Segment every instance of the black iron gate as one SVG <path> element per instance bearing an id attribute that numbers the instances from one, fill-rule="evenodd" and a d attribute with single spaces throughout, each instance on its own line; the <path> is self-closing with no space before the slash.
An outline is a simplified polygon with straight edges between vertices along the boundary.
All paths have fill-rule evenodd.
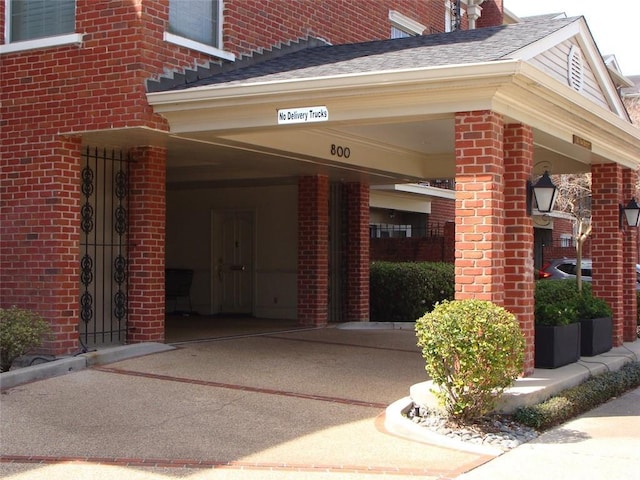
<path id="1" fill-rule="evenodd" d="M 128 227 L 129 159 L 120 152 L 87 148 L 83 155 L 83 163 L 81 185 L 82 196 L 81 217 L 81 226 L 82 234 L 80 258 L 81 275 L 80 280 L 80 341 L 84 347 L 105 345 L 122 344 L 126 341 L 128 310 Z"/>

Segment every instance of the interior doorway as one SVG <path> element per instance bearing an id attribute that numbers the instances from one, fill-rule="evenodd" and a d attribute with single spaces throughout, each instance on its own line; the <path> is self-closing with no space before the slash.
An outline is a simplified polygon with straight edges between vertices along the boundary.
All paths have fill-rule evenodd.
<path id="1" fill-rule="evenodd" d="M 212 313 L 221 314 L 252 315 L 254 299 L 254 246 L 255 216 L 253 211 L 232 211 L 212 211 L 212 264 L 211 268 L 212 304 Z"/>

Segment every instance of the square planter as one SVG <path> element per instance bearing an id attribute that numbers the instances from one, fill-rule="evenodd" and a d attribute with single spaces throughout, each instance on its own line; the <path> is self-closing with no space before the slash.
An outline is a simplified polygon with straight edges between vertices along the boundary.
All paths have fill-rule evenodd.
<path id="1" fill-rule="evenodd" d="M 575 362 L 580 358 L 581 344 L 581 324 L 578 322 L 567 325 L 555 326 L 535 325 L 535 368 L 557 368 Z"/>
<path id="2" fill-rule="evenodd" d="M 612 334 L 613 326 L 611 317 L 603 317 L 594 319 L 580 320 L 581 328 L 581 356 L 594 356 L 611 350 L 612 346 Z"/>

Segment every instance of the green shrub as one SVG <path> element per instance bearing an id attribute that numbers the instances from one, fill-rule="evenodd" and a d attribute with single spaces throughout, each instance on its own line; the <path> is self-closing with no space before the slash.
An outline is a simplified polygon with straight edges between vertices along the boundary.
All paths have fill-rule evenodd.
<path id="1" fill-rule="evenodd" d="M 608 400 L 640 385 L 640 362 L 633 362 L 625 365 L 620 370 L 591 377 L 581 384 L 566 390 L 542 403 L 536 405 L 518 408 L 514 413 L 513 419 L 522 424 L 540 430 L 545 430 L 568 420 L 576 416 L 594 408 Z"/>
<path id="2" fill-rule="evenodd" d="M 590 293 L 583 291 L 574 301 L 579 319 L 590 319 L 606 317 L 611 317 L 612 311 L 609 305 L 602 299 L 594 296 Z"/>
<path id="3" fill-rule="evenodd" d="M 611 316 L 611 308 L 604 300 L 593 296 L 591 283 L 584 283 L 582 291 L 579 291 L 575 280 L 538 280 L 535 287 L 535 322 L 539 325 L 565 325 L 579 320 Z"/>
<path id="4" fill-rule="evenodd" d="M 576 322 L 579 320 L 578 312 L 572 302 L 565 302 L 567 303 L 536 304 L 535 309 L 535 323 L 538 325 L 556 326 L 565 325 Z"/>
<path id="5" fill-rule="evenodd" d="M 524 353 L 524 338 L 514 315 L 489 301 L 471 300 L 445 301 L 417 321 L 416 332 L 429 375 L 439 390 L 435 392 L 449 416 L 464 422 L 479 418 L 493 410 L 498 397 L 522 373 Z"/>
<path id="6" fill-rule="evenodd" d="M 373 262 L 370 267 L 370 321 L 390 321 L 413 322 L 440 301 L 453 299 L 455 284 L 453 264 L 432 262 Z"/>
<path id="7" fill-rule="evenodd" d="M 536 303 L 545 303 L 547 304 L 563 302 L 577 297 L 580 293 L 576 280 L 543 279 L 535 282 L 535 299 Z M 582 291 L 587 294 L 592 294 L 592 285 L 588 282 L 584 282 Z"/>
<path id="8" fill-rule="evenodd" d="M 50 326 L 38 315 L 31 311 L 12 306 L 8 309 L 0 309 L 0 371 L 8 371 L 14 360 L 23 355 L 33 348 L 41 346 L 47 334 L 50 334 Z"/>

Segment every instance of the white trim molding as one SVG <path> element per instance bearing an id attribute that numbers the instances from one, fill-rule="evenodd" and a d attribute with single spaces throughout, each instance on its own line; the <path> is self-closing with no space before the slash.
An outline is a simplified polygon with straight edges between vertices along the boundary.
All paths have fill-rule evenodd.
<path id="1" fill-rule="evenodd" d="M 389 10 L 389 20 L 392 25 L 408 33 L 420 35 L 428 28 L 426 26 L 398 12 L 394 10 Z"/>
<path id="2" fill-rule="evenodd" d="M 198 42 L 191 40 L 187 38 L 166 32 L 164 32 L 164 41 L 180 46 L 194 50 L 227 60 L 231 61 L 235 61 L 235 54 Z"/>
<path id="3" fill-rule="evenodd" d="M 0 54 L 4 54 L 23 51 L 70 45 L 81 45 L 82 43 L 83 34 L 77 33 L 63 35 L 16 42 L 8 43 L 0 46 Z"/>

